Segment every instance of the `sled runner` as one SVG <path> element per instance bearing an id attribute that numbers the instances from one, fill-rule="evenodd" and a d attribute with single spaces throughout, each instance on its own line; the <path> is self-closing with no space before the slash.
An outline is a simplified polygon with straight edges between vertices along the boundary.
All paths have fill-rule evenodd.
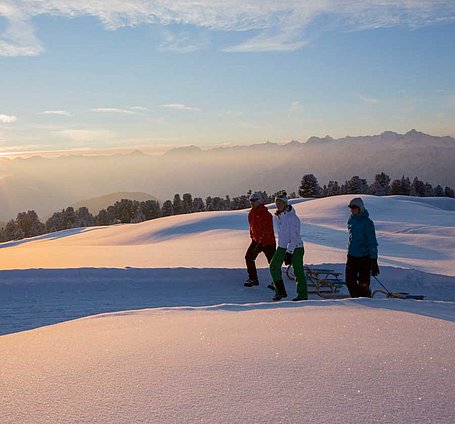
<path id="1" fill-rule="evenodd" d="M 304 265 L 304 270 L 309 290 L 308 294 L 315 294 L 325 298 L 340 298 L 349 297 L 340 293 L 340 289 L 345 286 L 345 282 L 339 277 L 343 274 L 332 269 L 314 268 Z M 295 280 L 295 276 L 291 265 L 289 265 L 286 270 L 286 274 L 290 280 Z"/>
<path id="2" fill-rule="evenodd" d="M 372 297 L 373 297 L 378 294 L 383 294 L 388 298 L 407 299 L 422 300 L 426 299 L 424 295 L 418 295 L 410 294 L 406 292 L 390 292 L 381 282 L 376 276 L 372 277 L 381 285 L 382 289 L 378 289 L 376 290 L 372 293 Z"/>

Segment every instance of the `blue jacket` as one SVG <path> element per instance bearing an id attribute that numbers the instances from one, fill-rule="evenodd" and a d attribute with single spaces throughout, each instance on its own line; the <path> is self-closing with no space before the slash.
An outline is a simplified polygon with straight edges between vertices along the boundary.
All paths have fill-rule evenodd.
<path id="1" fill-rule="evenodd" d="M 348 255 L 355 257 L 368 257 L 377 259 L 378 255 L 377 245 L 378 246 L 376 237 L 374 223 L 369 217 L 369 212 L 365 209 L 363 211 L 357 214 L 351 214 L 347 224 L 349 234 L 348 247 Z"/>

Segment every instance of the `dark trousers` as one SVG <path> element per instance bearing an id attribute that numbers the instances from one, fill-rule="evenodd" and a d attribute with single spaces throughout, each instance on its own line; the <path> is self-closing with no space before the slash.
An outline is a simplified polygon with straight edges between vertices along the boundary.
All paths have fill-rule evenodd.
<path id="1" fill-rule="evenodd" d="M 270 245 L 265 245 L 259 244 L 252 240 L 250 245 L 245 254 L 245 258 L 249 279 L 257 280 L 258 279 L 256 266 L 255 261 L 259 253 L 263 252 L 265 254 L 269 265 L 275 252 L 276 244 Z"/>
<path id="2" fill-rule="evenodd" d="M 363 297 L 371 297 L 370 284 L 370 279 L 371 259 L 368 257 L 355 257 L 348 255 L 347 260 L 345 274 L 346 284 L 352 298 Z"/>

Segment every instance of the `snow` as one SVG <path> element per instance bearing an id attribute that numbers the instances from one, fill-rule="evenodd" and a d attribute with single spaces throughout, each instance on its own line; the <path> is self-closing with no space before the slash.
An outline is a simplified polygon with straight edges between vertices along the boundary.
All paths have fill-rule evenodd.
<path id="1" fill-rule="evenodd" d="M 72 423 L 275 422 L 361 423 L 388 422 L 449 423 L 454 422 L 455 250 L 455 199 L 362 196 L 377 228 L 381 271 L 380 280 L 392 291 L 405 291 L 428 296 L 426 301 L 383 299 L 322 300 L 312 294 L 310 302 L 270 302 L 273 292 L 266 288 L 270 279 L 264 258 L 259 259 L 261 286 L 245 289 L 244 253 L 248 244 L 247 211 L 215 212 L 176 216 L 137 224 L 69 230 L 25 240 L 0 244 L 0 380 L 2 423 Z M 343 271 L 346 241 L 347 204 L 352 195 L 293 202 L 302 222 L 302 233 L 305 243 L 305 262 Z M 290 297 L 295 293 L 293 282 L 285 280 Z"/>

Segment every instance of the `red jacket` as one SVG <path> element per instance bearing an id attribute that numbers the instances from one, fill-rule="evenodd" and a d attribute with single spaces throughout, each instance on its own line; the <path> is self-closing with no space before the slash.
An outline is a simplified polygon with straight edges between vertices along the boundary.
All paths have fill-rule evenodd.
<path id="1" fill-rule="evenodd" d="M 251 209 L 248 215 L 248 220 L 250 228 L 250 236 L 252 240 L 260 244 L 269 245 L 275 244 L 275 239 L 273 225 L 273 220 L 272 216 L 268 210 L 264 205 L 260 205 L 259 207 Z"/>

